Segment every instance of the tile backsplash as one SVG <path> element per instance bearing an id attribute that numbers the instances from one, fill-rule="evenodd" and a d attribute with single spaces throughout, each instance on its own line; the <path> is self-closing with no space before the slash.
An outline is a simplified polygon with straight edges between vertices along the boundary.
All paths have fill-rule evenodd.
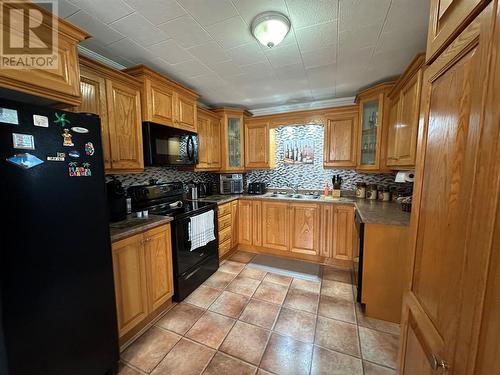
<path id="1" fill-rule="evenodd" d="M 276 168 L 272 170 L 257 170 L 246 173 L 247 182 L 266 182 L 269 188 L 280 188 L 292 186 L 296 186 L 302 189 L 321 190 L 324 186 L 325 182 L 328 182 L 331 189 L 333 175 L 340 175 L 343 181 L 342 185 L 342 189 L 347 190 L 354 190 L 357 181 L 362 181 L 379 185 L 396 186 L 404 191 L 411 191 L 411 183 L 394 183 L 395 174 L 391 173 L 378 174 L 368 173 L 360 173 L 354 170 L 346 169 L 323 169 L 323 151 L 324 137 L 323 126 L 319 125 L 302 125 L 298 126 L 287 126 L 276 129 Z M 313 145 L 314 151 L 314 164 L 289 165 L 284 162 L 285 155 L 290 144 L 300 147 L 302 144 Z"/>

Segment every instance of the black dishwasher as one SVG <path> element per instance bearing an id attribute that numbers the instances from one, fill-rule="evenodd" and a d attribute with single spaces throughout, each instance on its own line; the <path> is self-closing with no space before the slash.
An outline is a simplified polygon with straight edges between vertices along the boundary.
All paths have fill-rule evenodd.
<path id="1" fill-rule="evenodd" d="M 356 298 L 357 302 L 361 303 L 362 299 L 362 289 L 363 267 L 363 257 L 364 235 L 364 224 L 358 210 L 356 210 L 355 215 L 356 244 L 354 249 L 353 266 L 354 281 L 357 288 L 357 294 Z"/>

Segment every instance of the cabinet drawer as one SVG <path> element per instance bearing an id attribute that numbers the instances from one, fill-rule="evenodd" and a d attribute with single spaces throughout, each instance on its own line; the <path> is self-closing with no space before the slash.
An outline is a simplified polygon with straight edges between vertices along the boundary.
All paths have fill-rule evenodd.
<path id="1" fill-rule="evenodd" d="M 219 217 L 218 222 L 218 227 L 219 231 L 220 231 L 230 226 L 231 226 L 232 219 L 232 215 L 226 215 L 222 217 Z"/>
<path id="2" fill-rule="evenodd" d="M 224 229 L 219 231 L 219 244 L 231 239 L 232 232 L 231 227 L 228 227 Z"/>
<path id="3" fill-rule="evenodd" d="M 219 245 L 219 257 L 221 257 L 227 253 L 231 248 L 231 242 L 232 241 L 228 240 Z"/>
<path id="4" fill-rule="evenodd" d="M 231 212 L 231 203 L 226 203 L 228 204 L 220 205 L 218 208 L 218 217 L 221 218 L 226 215 L 230 214 Z"/>

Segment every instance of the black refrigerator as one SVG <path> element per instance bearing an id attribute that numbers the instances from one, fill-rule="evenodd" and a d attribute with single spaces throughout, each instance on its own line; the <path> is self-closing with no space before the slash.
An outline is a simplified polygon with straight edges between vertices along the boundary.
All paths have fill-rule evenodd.
<path id="1" fill-rule="evenodd" d="M 21 103 L 0 100 L 0 199 L 2 219 L 0 226 L 0 373 L 12 375 L 99 375 L 115 373 L 119 356 L 116 314 L 104 171 L 99 116 L 79 114 Z"/>

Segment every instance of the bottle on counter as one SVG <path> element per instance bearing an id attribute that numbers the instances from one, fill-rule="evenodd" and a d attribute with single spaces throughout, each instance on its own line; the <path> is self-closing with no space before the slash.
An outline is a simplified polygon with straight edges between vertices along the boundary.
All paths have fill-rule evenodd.
<path id="1" fill-rule="evenodd" d="M 371 200 L 377 200 L 378 196 L 377 184 L 371 184 L 369 185 L 368 186 L 366 195 L 366 199 Z"/>
<path id="2" fill-rule="evenodd" d="M 367 198 L 366 197 L 366 183 L 362 182 L 357 182 L 356 185 L 356 198 L 363 199 Z"/>
<path id="3" fill-rule="evenodd" d="M 323 190 L 324 196 L 326 197 L 330 195 L 330 191 L 328 183 L 325 183 Z"/>

